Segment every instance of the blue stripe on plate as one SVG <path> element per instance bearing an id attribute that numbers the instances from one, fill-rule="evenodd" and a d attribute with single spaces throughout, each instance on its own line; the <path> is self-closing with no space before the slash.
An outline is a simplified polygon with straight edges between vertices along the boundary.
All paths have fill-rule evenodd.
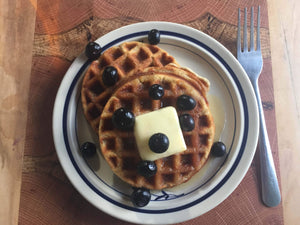
<path id="1" fill-rule="evenodd" d="M 178 33 L 169 31 L 160 31 L 162 35 L 165 35 L 180 38 L 191 42 L 205 49 L 223 64 L 235 82 L 240 94 L 243 104 L 244 115 L 245 123 L 244 130 L 241 147 L 239 151 L 238 155 L 233 165 L 229 171 L 223 179 L 209 192 L 205 195 L 194 201 L 179 207 L 172 208 L 161 210 L 152 210 L 137 208 L 125 205 L 110 198 L 104 194 L 95 187 L 90 182 L 84 175 L 81 171 L 74 159 L 70 146 L 68 136 L 67 121 L 68 109 L 72 92 L 83 72 L 86 69 L 90 62 L 88 61 L 83 65 L 76 75 L 69 88 L 64 106 L 63 113 L 63 117 L 62 126 L 64 139 L 66 148 L 71 161 L 74 167 L 80 176 L 83 180 L 93 191 L 106 200 L 115 205 L 125 209 L 137 212 L 144 213 L 154 214 L 171 213 L 189 208 L 201 202 L 206 199 L 212 195 L 223 186 L 230 177 L 235 170 L 239 163 L 241 159 L 245 149 L 249 128 L 249 119 L 247 102 L 243 90 L 239 81 L 236 75 L 231 68 L 222 57 L 218 55 L 215 51 L 205 44 L 198 40 L 183 34 Z M 105 46 L 103 46 L 103 50 L 105 50 L 112 46 L 117 44 L 128 39 L 142 36 L 147 35 L 148 31 L 142 31 L 140 32 L 132 33 L 121 37 L 111 42 Z"/>
<path id="2" fill-rule="evenodd" d="M 233 144 L 234 144 L 236 132 L 236 110 L 233 102 L 233 98 L 229 88 L 223 77 L 214 67 L 207 59 L 195 52 L 190 49 L 174 44 L 160 42 L 160 44 L 167 45 L 179 48 L 189 52 L 195 55 L 203 60 L 212 67 L 218 75 L 219 77 L 223 82 L 223 84 L 226 88 L 230 96 L 231 100 L 233 104 L 233 111 L 235 120 L 234 123 L 234 127 L 233 129 L 234 131 L 231 143 L 227 146 L 227 151 L 228 151 L 225 158 L 223 159 L 223 163 L 216 169 L 215 173 L 210 176 L 207 180 L 200 185 L 198 186 L 194 189 L 186 193 L 182 193 L 174 195 L 172 194 L 169 195 L 174 197 L 164 198 L 165 197 L 160 198 L 158 198 L 165 194 L 152 194 L 152 196 L 156 199 L 150 201 L 167 201 L 180 198 L 188 195 L 198 190 L 209 182 L 210 182 L 223 166 L 227 160 L 231 152 Z M 124 193 L 115 188 L 116 187 L 111 186 L 107 183 L 96 173 L 93 170 L 87 162 L 87 164 L 96 177 L 106 186 L 118 193 L 129 198 L 131 196 L 129 195 Z M 75 129 L 77 140 L 77 145 L 80 146 L 79 141 L 78 135 L 77 130 L 78 132 L 77 126 Z M 80 106 L 81 102 L 80 95 L 77 101 L 77 111 Z M 77 112 L 74 114 L 77 115 Z M 111 44 L 108 45 L 111 46 Z"/>

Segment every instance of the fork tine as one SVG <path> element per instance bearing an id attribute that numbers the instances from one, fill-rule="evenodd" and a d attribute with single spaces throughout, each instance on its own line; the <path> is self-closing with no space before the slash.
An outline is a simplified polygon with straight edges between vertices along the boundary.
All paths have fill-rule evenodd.
<path id="1" fill-rule="evenodd" d="M 237 52 L 240 53 L 241 51 L 241 30 L 240 26 L 241 28 L 240 19 L 240 8 L 238 8 L 238 26 L 237 41 Z"/>
<path id="2" fill-rule="evenodd" d="M 243 35 L 244 39 L 243 37 L 243 42 L 244 46 L 243 44 L 244 47 L 243 52 L 249 51 L 248 50 L 247 35 L 247 8 L 245 8 L 244 11 L 244 22 Z"/>
<path id="3" fill-rule="evenodd" d="M 251 17 L 250 32 L 250 51 L 254 51 L 254 7 L 251 7 Z"/>
<path id="4" fill-rule="evenodd" d="M 260 48 L 260 6 L 258 6 L 257 22 L 257 50 L 260 50 L 261 46 Z"/>

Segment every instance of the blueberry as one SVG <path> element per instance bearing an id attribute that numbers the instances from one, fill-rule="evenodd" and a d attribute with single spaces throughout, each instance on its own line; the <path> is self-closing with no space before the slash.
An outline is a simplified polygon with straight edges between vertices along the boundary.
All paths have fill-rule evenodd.
<path id="1" fill-rule="evenodd" d="M 111 86 L 115 84 L 118 80 L 118 72 L 116 68 L 112 66 L 109 66 L 105 68 L 103 72 L 102 77 L 103 83 L 107 86 Z"/>
<path id="2" fill-rule="evenodd" d="M 93 60 L 95 60 L 100 57 L 102 50 L 101 46 L 98 43 L 94 42 L 89 42 L 86 47 L 85 51 L 85 55 L 90 59 Z"/>
<path id="3" fill-rule="evenodd" d="M 115 127 L 121 130 L 129 130 L 133 128 L 135 122 L 135 118 L 133 113 L 124 108 L 119 108 L 119 109 L 115 111 L 112 117 L 112 122 Z"/>
<path id="4" fill-rule="evenodd" d="M 151 198 L 151 194 L 149 190 L 145 188 L 136 188 L 133 192 L 131 196 L 131 200 L 134 205 L 134 206 L 138 207 L 142 207 L 146 206 L 149 202 Z"/>
<path id="5" fill-rule="evenodd" d="M 162 98 L 164 94 L 164 89 L 161 85 L 157 84 L 155 84 L 151 86 L 149 90 L 149 95 L 152 99 L 157 100 Z"/>
<path id="6" fill-rule="evenodd" d="M 179 116 L 179 120 L 181 128 L 184 131 L 190 131 L 194 129 L 195 128 L 195 124 L 194 120 L 191 115 L 187 114 L 182 114 L 184 115 Z"/>
<path id="7" fill-rule="evenodd" d="M 96 148 L 95 144 L 94 144 L 90 142 L 86 142 L 82 144 L 80 148 L 81 152 L 83 156 L 88 158 L 93 156 L 96 152 Z"/>
<path id="8" fill-rule="evenodd" d="M 177 109 L 182 110 L 192 110 L 196 105 L 196 101 L 191 97 L 187 95 L 182 95 L 178 97 L 177 100 L 176 105 L 177 103 Z"/>
<path id="9" fill-rule="evenodd" d="M 212 147 L 211 150 L 212 155 L 217 156 L 215 157 L 220 157 L 226 154 L 226 147 L 224 143 L 219 141 L 217 142 L 215 142 Z"/>
<path id="10" fill-rule="evenodd" d="M 168 148 L 169 146 L 169 141 L 168 137 L 164 134 L 160 133 L 156 133 L 150 137 L 149 142 L 148 144 L 151 150 L 156 153 L 161 153 L 165 152 Z"/>
<path id="11" fill-rule="evenodd" d="M 149 31 L 148 36 L 148 41 L 151 45 L 155 45 L 159 43 L 160 41 L 160 32 L 158 30 L 154 29 L 153 29 Z"/>
<path id="12" fill-rule="evenodd" d="M 147 178 L 150 177 L 154 176 L 156 174 L 157 170 L 157 169 L 156 165 L 154 161 L 150 161 L 146 160 L 144 161 L 142 161 L 138 164 L 137 169 L 139 174 Z"/>

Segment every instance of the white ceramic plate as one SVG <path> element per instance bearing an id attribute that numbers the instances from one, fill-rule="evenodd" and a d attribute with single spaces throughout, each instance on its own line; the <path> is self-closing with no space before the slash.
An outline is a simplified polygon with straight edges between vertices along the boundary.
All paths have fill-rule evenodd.
<path id="1" fill-rule="evenodd" d="M 133 207 L 129 197 L 133 189 L 114 175 L 107 164 L 99 153 L 91 159 L 85 160 L 80 153 L 80 145 L 88 140 L 98 144 L 97 136 L 93 132 L 86 121 L 83 114 L 80 101 L 80 93 L 81 83 L 84 72 L 89 65 L 87 58 L 82 54 L 75 60 L 67 72 L 58 91 L 55 103 L 53 117 L 53 133 L 56 150 L 63 169 L 72 183 L 81 194 L 96 207 L 117 218 L 135 223 L 150 224 L 168 224 L 180 222 L 194 218 L 210 210 L 227 198 L 241 181 L 249 167 L 255 152 L 258 134 L 258 115 L 255 96 L 247 76 L 238 62 L 228 50 L 215 40 L 200 31 L 178 24 L 163 22 L 146 22 L 126 26 L 111 32 L 96 40 L 105 50 L 114 45 L 118 45 L 123 42 L 132 40 L 147 41 L 147 32 L 152 29 L 158 29 L 161 33 L 161 41 L 159 46 L 173 55 L 181 66 L 189 68 L 210 80 L 211 86 L 209 93 L 209 99 L 216 126 L 216 139 L 225 143 L 227 147 L 227 155 L 221 158 L 210 157 L 204 168 L 188 182 L 171 189 L 152 192 L 152 197 L 150 202 L 146 207 L 140 208 Z"/>

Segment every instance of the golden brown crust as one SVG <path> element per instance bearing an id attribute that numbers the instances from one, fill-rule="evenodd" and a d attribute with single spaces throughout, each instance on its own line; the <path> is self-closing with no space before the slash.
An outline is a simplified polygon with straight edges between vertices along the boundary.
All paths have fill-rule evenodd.
<path id="1" fill-rule="evenodd" d="M 214 137 L 214 123 L 207 104 L 206 95 L 209 85 L 208 81 L 203 78 L 203 82 L 198 82 L 191 78 L 186 70 L 172 66 L 168 66 L 163 68 L 148 68 L 143 72 L 129 78 L 115 91 L 105 106 L 100 119 L 99 134 L 100 147 L 104 157 L 116 175 L 129 184 L 136 187 L 145 187 L 151 189 L 160 189 L 172 187 L 188 181 L 196 172 L 200 170 L 207 160 Z M 113 127 L 111 120 L 114 111 L 120 107 L 124 107 L 133 112 L 135 116 L 167 106 L 172 106 L 176 108 L 176 98 L 183 94 L 191 96 L 197 101 L 196 107 L 190 111 L 181 111 L 177 109 L 178 115 L 189 113 L 193 118 L 195 122 L 195 129 L 189 132 L 185 131 L 183 133 L 187 147 L 186 151 L 164 158 L 155 160 L 158 170 L 155 176 L 147 179 L 137 174 L 137 163 L 141 161 L 137 148 L 133 131 L 124 132 Z M 165 96 L 159 100 L 152 100 L 148 95 L 148 89 L 153 84 L 159 84 L 165 88 Z"/>
<path id="2" fill-rule="evenodd" d="M 178 65 L 175 59 L 166 52 L 157 46 L 139 42 L 126 42 L 118 46 L 114 46 L 105 51 L 98 60 L 92 62 L 84 77 L 81 92 L 81 97 L 83 109 L 86 118 L 97 134 L 98 130 L 100 116 L 107 101 L 113 92 L 119 85 L 124 78 L 131 76 L 137 72 L 149 67 L 161 67 L 170 64 Z M 103 84 L 102 77 L 103 70 L 108 66 L 112 66 L 117 69 L 119 76 L 119 80 L 114 86 L 110 87 Z"/>

